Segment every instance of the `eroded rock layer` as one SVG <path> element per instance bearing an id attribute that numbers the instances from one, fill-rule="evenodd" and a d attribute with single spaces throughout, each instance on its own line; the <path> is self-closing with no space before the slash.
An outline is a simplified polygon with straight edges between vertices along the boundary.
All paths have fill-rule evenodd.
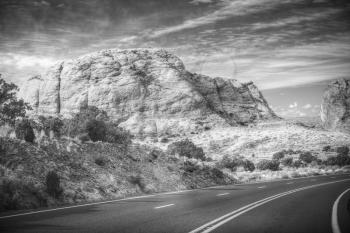
<path id="1" fill-rule="evenodd" d="M 350 132 L 350 79 L 340 79 L 334 81 L 330 83 L 324 93 L 321 108 L 321 119 L 325 128 L 329 130 L 333 130 L 345 132 Z"/>
<path id="2" fill-rule="evenodd" d="M 61 62 L 49 69 L 45 75 L 30 79 L 22 89 L 26 91 L 24 97 L 32 104 L 35 114 L 70 116 L 81 108 L 88 106 L 95 106 L 106 111 L 111 118 L 122 122 L 121 126 L 137 134 L 159 135 L 186 132 L 203 127 L 211 127 L 216 124 L 239 125 L 245 125 L 260 119 L 266 119 L 276 117 L 258 89 L 253 83 L 242 84 L 235 80 L 220 78 L 213 78 L 188 72 L 180 59 L 164 50 L 152 50 L 146 49 L 124 50 L 111 49 L 90 54 L 71 60 Z"/>

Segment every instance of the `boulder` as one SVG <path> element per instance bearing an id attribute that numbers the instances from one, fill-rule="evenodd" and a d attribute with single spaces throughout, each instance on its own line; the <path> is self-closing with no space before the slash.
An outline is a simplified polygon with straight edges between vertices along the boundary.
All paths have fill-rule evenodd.
<path id="1" fill-rule="evenodd" d="M 47 73 L 38 78 L 29 80 L 23 88 L 27 93 L 28 98 L 34 109 L 33 113 L 41 115 L 61 115 L 68 118 L 86 106 L 95 106 L 106 111 L 111 119 L 123 122 L 119 125 L 135 134 L 158 136 L 175 134 L 195 131 L 209 125 L 211 127 L 216 124 L 225 125 L 245 125 L 261 119 L 268 119 L 276 117 L 259 90 L 253 83 L 240 83 L 236 80 L 217 77 L 213 78 L 188 72 L 180 59 L 174 55 L 162 49 L 139 49 L 125 50 L 112 49 L 101 51 L 61 62 L 50 68 Z"/>
<path id="2" fill-rule="evenodd" d="M 350 133 L 350 79 L 340 79 L 331 82 L 326 89 L 324 93 L 321 108 L 320 117 L 321 115 L 321 120 L 325 129 L 338 131 Z"/>

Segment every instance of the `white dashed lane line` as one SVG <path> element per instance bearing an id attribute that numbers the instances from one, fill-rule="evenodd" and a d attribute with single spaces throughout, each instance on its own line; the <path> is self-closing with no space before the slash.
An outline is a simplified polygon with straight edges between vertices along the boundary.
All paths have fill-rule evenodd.
<path id="1" fill-rule="evenodd" d="M 260 189 L 266 188 L 266 186 L 259 186 L 261 187 L 257 187 Z"/>
<path id="2" fill-rule="evenodd" d="M 217 196 L 223 196 L 231 194 L 229 193 L 221 193 L 219 194 L 215 195 Z"/>
<path id="3" fill-rule="evenodd" d="M 289 183 L 285 183 L 287 184 L 290 185 L 288 184 L 293 184 L 295 182 L 287 182 Z"/>
<path id="4" fill-rule="evenodd" d="M 154 209 L 159 209 L 172 206 L 175 204 L 167 204 L 169 205 L 157 206 L 159 207 L 154 207 Z"/>

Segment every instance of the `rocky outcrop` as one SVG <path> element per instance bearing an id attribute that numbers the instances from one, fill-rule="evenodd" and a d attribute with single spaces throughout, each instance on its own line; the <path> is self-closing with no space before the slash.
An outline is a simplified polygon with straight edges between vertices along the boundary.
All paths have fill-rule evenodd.
<path id="1" fill-rule="evenodd" d="M 137 134 L 148 134 L 157 135 L 170 134 L 193 131 L 205 126 L 210 127 L 214 124 L 245 125 L 260 119 L 267 119 L 275 116 L 258 89 L 253 83 L 243 84 L 231 79 L 215 78 L 188 72 L 180 59 L 164 50 L 150 50 L 146 49 L 128 50 L 122 50 L 112 49 L 86 55 L 73 60 L 64 61 L 52 67 L 41 79 L 38 85 L 38 79 L 29 80 L 24 89 L 31 98 L 27 99 L 33 104 L 35 114 L 50 115 L 59 114 L 65 116 L 69 116 L 87 106 L 95 106 L 106 111 L 111 118 L 122 122 L 121 126 Z"/>
<path id="2" fill-rule="evenodd" d="M 346 132 L 350 133 L 350 79 L 340 79 L 334 81 L 330 83 L 324 93 L 321 108 L 321 119 L 323 123 L 324 128 L 331 130 Z"/>

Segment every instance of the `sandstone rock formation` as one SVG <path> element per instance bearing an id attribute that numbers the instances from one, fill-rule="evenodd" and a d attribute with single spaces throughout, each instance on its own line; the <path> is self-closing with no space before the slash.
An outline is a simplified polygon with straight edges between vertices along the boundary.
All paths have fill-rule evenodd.
<path id="1" fill-rule="evenodd" d="M 231 79 L 215 78 L 188 72 L 180 59 L 164 50 L 151 50 L 147 49 L 127 50 L 110 49 L 90 54 L 75 59 L 61 62 L 54 66 L 41 78 L 37 77 L 28 81 L 22 89 L 26 92 L 25 98 L 32 103 L 35 114 L 69 116 L 73 113 L 78 112 L 80 108 L 88 106 L 95 106 L 106 111 L 112 119 L 122 121 L 121 126 L 137 134 L 158 135 L 188 132 L 206 127 L 211 127 L 215 124 L 238 125 L 245 125 L 260 119 L 272 118 L 276 116 L 270 108 L 257 87 L 252 82 L 243 84 Z"/>
<path id="2" fill-rule="evenodd" d="M 330 83 L 324 93 L 323 97 L 323 101 L 321 107 L 321 119 L 325 128 L 331 130 L 346 132 L 350 132 L 350 79 L 340 79 L 334 81 Z"/>

